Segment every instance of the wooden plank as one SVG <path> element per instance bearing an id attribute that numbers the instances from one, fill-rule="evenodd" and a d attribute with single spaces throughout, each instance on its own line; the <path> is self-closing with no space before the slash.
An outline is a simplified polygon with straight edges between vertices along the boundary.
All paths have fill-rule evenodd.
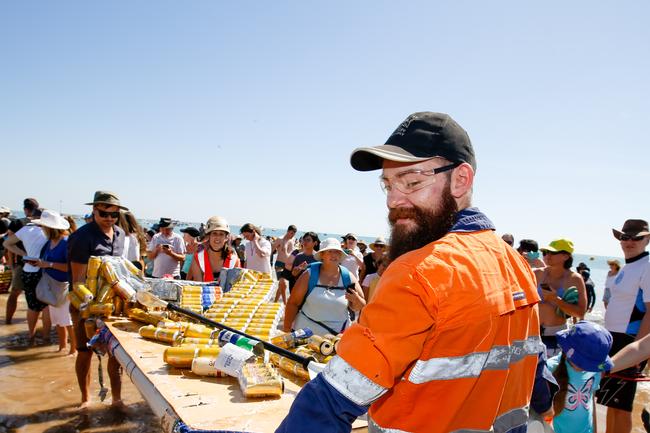
<path id="1" fill-rule="evenodd" d="M 169 346 L 141 338 L 137 332 L 140 325 L 125 319 L 118 319 L 107 322 L 109 329 L 132 359 L 139 370 L 143 372 L 154 386 L 156 390 L 178 415 L 185 424 L 194 429 L 224 429 L 236 431 L 261 433 L 274 432 L 288 412 L 295 396 L 305 382 L 291 375 L 285 375 L 285 390 L 281 398 L 244 399 L 236 378 L 211 378 L 195 376 L 191 371 L 170 367 L 163 362 L 163 350 Z M 365 422 L 358 420 L 354 425 L 354 433 L 362 433 L 367 431 Z"/>

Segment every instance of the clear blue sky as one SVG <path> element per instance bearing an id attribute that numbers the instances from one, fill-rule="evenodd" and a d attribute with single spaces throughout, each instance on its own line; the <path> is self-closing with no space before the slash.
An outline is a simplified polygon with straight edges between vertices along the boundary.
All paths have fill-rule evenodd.
<path id="1" fill-rule="evenodd" d="M 576 1 L 572 2 L 364 1 L 313 2 L 115 1 L 108 2 L 18 1 L 0 3 L 0 132 L 4 179 L 0 203 L 17 209 L 25 196 L 36 196 L 44 206 L 80 214 L 96 189 L 115 190 L 139 218 L 171 217 L 198 222 L 218 213 L 235 225 L 250 221 L 269 227 L 283 227 L 293 222 L 302 230 L 357 233 L 369 236 L 387 233 L 386 211 L 376 172 L 356 173 L 349 165 L 349 154 L 355 147 L 381 144 L 410 112 L 426 110 L 448 112 L 469 131 L 479 160 L 474 200 L 494 221 L 500 233 L 507 231 L 545 243 L 556 237 L 571 236 L 579 253 L 621 255 L 610 230 L 632 216 L 650 219 L 647 128 L 650 123 L 650 3 L 645 1 L 609 2 Z"/>

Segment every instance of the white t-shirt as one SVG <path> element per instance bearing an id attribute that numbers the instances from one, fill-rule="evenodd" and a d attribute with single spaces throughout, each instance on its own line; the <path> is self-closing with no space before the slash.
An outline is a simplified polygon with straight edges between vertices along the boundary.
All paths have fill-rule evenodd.
<path id="1" fill-rule="evenodd" d="M 132 233 L 124 238 L 124 246 L 123 253 L 122 257 L 130 261 L 138 261 L 140 258 L 140 248 L 139 241 L 136 235 Z"/>
<path id="2" fill-rule="evenodd" d="M 346 255 L 341 262 L 341 265 L 347 268 L 355 277 L 359 278 L 359 273 L 360 265 L 355 258 L 355 257 L 363 263 L 363 256 L 358 248 L 356 248 Z"/>
<path id="3" fill-rule="evenodd" d="M 263 237 L 260 237 L 258 241 L 262 252 L 266 253 L 266 256 L 261 256 L 256 246 L 253 245 L 253 241 L 248 241 L 245 246 L 246 268 L 265 273 L 271 274 L 271 255 L 272 247 L 270 242 Z"/>
<path id="4" fill-rule="evenodd" d="M 152 275 L 156 278 L 160 278 L 165 275 L 180 276 L 180 262 L 174 259 L 163 252 L 159 252 L 154 261 L 154 265 Z M 157 245 L 170 244 L 173 252 L 184 255 L 185 253 L 185 243 L 182 237 L 176 233 L 172 233 L 170 237 L 163 236 L 162 233 L 156 233 L 149 244 L 149 251 L 153 251 Z"/>
<path id="5" fill-rule="evenodd" d="M 633 262 L 625 264 L 617 275 L 611 287 L 611 298 L 605 313 L 605 327 L 611 332 L 627 333 L 633 335 L 637 334 L 645 309 L 644 303 L 650 302 L 650 256 L 647 255 Z"/>
<path id="6" fill-rule="evenodd" d="M 361 287 L 369 287 L 373 280 L 378 277 L 378 273 L 371 273 L 373 274 L 366 275 L 361 285 L 363 286 Z"/>
<path id="7" fill-rule="evenodd" d="M 33 257 L 40 257 L 40 253 L 47 240 L 43 231 L 38 225 L 26 225 L 19 230 L 15 234 L 22 242 L 28 256 Z M 25 261 L 23 268 L 23 272 L 37 272 L 41 269 L 26 262 Z"/>

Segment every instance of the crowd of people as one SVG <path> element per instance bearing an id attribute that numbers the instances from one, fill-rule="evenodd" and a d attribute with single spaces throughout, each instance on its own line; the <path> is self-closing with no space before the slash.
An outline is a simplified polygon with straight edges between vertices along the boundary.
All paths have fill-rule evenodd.
<path id="1" fill-rule="evenodd" d="M 96 191 L 84 225 L 76 229 L 74 219 L 40 207 L 36 198 L 24 199 L 25 218 L 12 217 L 8 208 L 0 208 L 3 264 L 13 271 L 5 321 L 11 324 L 20 292 L 26 296 L 29 344 L 50 344 L 50 326 L 57 326 L 59 351 L 76 355 L 75 367 L 83 406 L 88 406 L 91 359 L 81 316 L 64 295 L 72 284 L 84 281 L 90 256 L 119 256 L 129 260 L 151 277 L 220 283 L 224 270 L 243 267 L 270 274 L 278 281 L 276 301 L 287 303 L 281 331 L 309 328 L 319 335 L 344 333 L 337 354 L 322 374 L 304 386 L 278 431 L 347 431 L 352 420 L 370 409 L 369 431 L 477 431 L 518 432 L 536 428 L 561 432 L 592 432 L 596 425 L 595 401 L 607 406 L 607 432 L 630 432 L 637 379 L 650 352 L 650 315 L 646 314 L 650 299 L 649 226 L 645 220 L 629 219 L 612 234 L 620 242 L 625 264 L 612 259 L 604 290 L 605 326 L 583 320 L 597 300 L 587 264 L 573 265 L 574 245 L 570 239 L 556 239 L 541 248 L 533 239 L 522 239 L 515 249 L 513 235 L 496 236 L 494 224 L 471 203 L 476 160 L 467 133 L 446 114 L 417 112 L 400 125 L 384 146 L 355 149 L 350 162 L 359 171 L 382 169 L 381 186 L 386 193 L 391 229 L 390 243 L 380 236 L 368 246 L 353 233 L 321 240 L 315 231 L 301 233 L 291 224 L 281 238 L 265 238 L 260 227 L 248 222 L 235 234 L 224 216 L 212 216 L 199 227 L 185 227 L 176 232 L 173 218 L 162 218 L 153 227 L 143 228 L 114 192 Z M 119 363 L 109 355 L 108 367 L 113 405 L 122 408 Z M 41 340 L 37 341 L 37 320 L 42 319 Z"/>

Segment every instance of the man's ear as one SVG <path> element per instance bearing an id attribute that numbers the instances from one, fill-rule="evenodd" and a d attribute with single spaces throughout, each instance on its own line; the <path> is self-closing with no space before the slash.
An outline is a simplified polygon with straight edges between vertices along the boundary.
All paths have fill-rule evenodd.
<path id="1" fill-rule="evenodd" d="M 457 199 L 461 198 L 472 191 L 474 176 L 474 169 L 467 163 L 463 163 L 452 171 L 450 182 L 450 191 L 452 196 Z"/>

